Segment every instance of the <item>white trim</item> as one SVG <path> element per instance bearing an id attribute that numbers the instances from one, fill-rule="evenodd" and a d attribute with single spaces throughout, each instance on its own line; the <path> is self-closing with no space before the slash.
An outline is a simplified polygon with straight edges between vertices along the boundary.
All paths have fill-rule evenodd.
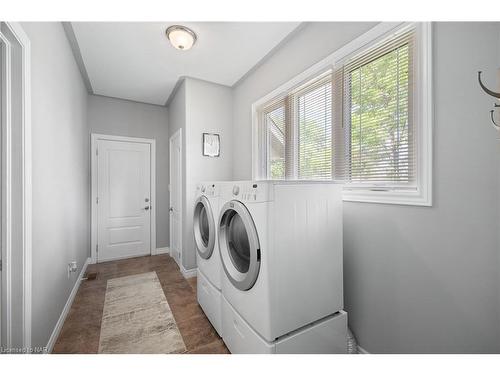
<path id="1" fill-rule="evenodd" d="M 51 353 L 66 319 L 67 316 L 71 308 L 72 304 L 80 286 L 88 265 L 91 264 L 91 258 L 87 258 L 75 283 L 63 309 L 58 320 L 48 341 L 45 351 L 47 353 Z"/>
<path id="2" fill-rule="evenodd" d="M 142 257 L 153 255 L 151 251 L 148 252 L 140 253 L 132 255 L 128 255 L 115 257 L 107 259 L 108 258 L 100 259 L 99 258 L 99 263 L 111 262 L 120 260 L 137 258 Z M 91 260 L 91 264 L 96 264 L 96 263 Z"/>
<path id="3" fill-rule="evenodd" d="M 370 354 L 367 350 L 358 345 L 357 348 L 358 354 Z"/>
<path id="4" fill-rule="evenodd" d="M 5 346 L 10 348 L 12 340 L 12 312 L 11 308 L 12 304 L 11 269 L 11 263 L 10 259 L 12 253 L 11 234 L 12 219 L 11 204 L 11 130 L 12 126 L 11 121 L 11 55 L 11 47 L 9 41 L 2 34 L 0 29 L 0 38 L 5 46 L 5 52 L 3 64 L 4 71 L 0 73 L 5 75 L 1 80 L 5 86 L 5 97 L 0 99 L 4 100 L 5 108 L 2 108 L 5 116 L 5 122 L 2 118 L 1 130 L 2 134 L 1 138 L 3 151 L 0 159 L 2 163 L 1 169 L 3 175 L 0 179 L 2 182 L 2 200 L 1 204 L 2 212 L 2 260 L 3 264 L 2 277 L 2 291 L 0 291 L 0 298 L 5 301 L 0 303 L 0 307 L 5 311 Z M 0 311 L 0 320 L 2 317 L 2 311 Z M 0 338 L 0 346 L 2 345 L 1 336 Z M 4 89 L 0 86 L 0 90 Z M 4 322 L 0 321 L 0 325 Z"/>
<path id="5" fill-rule="evenodd" d="M 168 248 L 170 247 L 163 247 L 161 248 L 156 248 L 156 249 L 152 254 L 152 255 L 169 254 L 170 249 Z"/>
<path id="6" fill-rule="evenodd" d="M 181 268 L 183 267 L 182 264 L 182 248 L 179 252 L 178 260 L 177 258 L 176 260 L 175 253 L 171 251 L 169 254 L 170 257 L 174 259 L 175 263 Z"/>
<path id="7" fill-rule="evenodd" d="M 150 186 L 151 195 L 150 198 L 150 219 L 151 217 L 150 228 L 151 235 L 150 244 L 150 255 L 154 252 L 156 248 L 156 222 L 157 218 L 156 213 L 156 203 L 157 205 L 156 196 L 156 142 L 153 138 L 150 143 L 150 181 L 151 179 Z"/>
<path id="8" fill-rule="evenodd" d="M 32 305 L 32 179 L 31 115 L 31 47 L 29 39 L 18 22 L 1 22 L 8 28 L 21 48 L 21 114 L 21 154 L 22 200 L 21 204 L 22 216 L 22 331 L 23 348 L 27 350 L 31 347 Z M 9 299 L 12 286 L 10 278 L 12 273 L 10 261 L 11 249 L 8 245 L 6 264 L 9 280 L 7 284 Z M 11 199 L 9 190 L 7 197 L 7 213 L 8 229 L 11 225 Z M 11 346 L 11 327 L 8 326 L 8 345 Z M 9 179 L 11 178 L 10 155 L 6 160 L 10 162 L 7 171 Z M 11 311 L 7 317 L 9 326 L 11 324 Z M 12 124 L 9 118 L 9 130 Z M 9 142 L 12 137 L 9 131 Z M 10 153 L 11 149 L 5 150 Z"/>
<path id="9" fill-rule="evenodd" d="M 156 143 L 155 139 L 109 135 L 93 133 L 91 135 L 91 257 L 92 263 L 97 263 L 96 247 L 98 243 L 98 225 L 96 203 L 97 193 L 98 189 L 97 184 L 97 157 L 96 153 L 98 140 L 104 140 L 128 142 L 142 143 L 146 143 L 150 144 L 151 159 L 150 184 L 151 193 L 150 202 L 151 221 L 150 226 L 150 249 L 149 254 L 153 254 L 156 248 Z"/>
<path id="10" fill-rule="evenodd" d="M 171 191 L 172 177 L 172 169 L 170 164 L 172 160 L 172 149 L 171 145 L 174 138 L 178 136 L 179 137 L 180 153 L 180 172 L 179 170 L 180 178 L 179 201 L 180 219 L 179 217 L 180 226 L 179 251 L 179 259 L 176 259 L 172 251 L 170 251 L 170 255 L 182 270 L 182 252 L 184 228 L 183 217 L 183 184 L 183 152 L 184 148 L 183 141 L 183 135 L 182 128 L 180 128 L 170 136 L 169 141 L 169 196 Z M 169 230 L 170 240 L 172 240 L 172 221 L 169 215 Z M 170 209 L 169 214 L 170 216 Z"/>
<path id="11" fill-rule="evenodd" d="M 265 161 L 261 160 L 261 153 L 259 147 L 259 108 L 266 103 L 283 95 L 304 82 L 319 74 L 326 69 L 337 66 L 350 57 L 358 53 L 364 49 L 386 38 L 396 35 L 411 25 L 416 24 L 419 28 L 419 57 L 420 61 L 418 73 L 422 82 L 421 89 L 417 91 L 419 107 L 416 109 L 420 123 L 417 143 L 418 153 L 417 189 L 410 191 L 385 191 L 361 189 L 344 190 L 343 201 L 432 206 L 432 122 L 433 118 L 432 103 L 432 26 L 430 22 L 417 23 L 399 22 L 382 22 L 312 66 L 252 104 L 252 180 L 266 179 L 264 169 Z"/>
<path id="12" fill-rule="evenodd" d="M 22 153 L 23 175 L 23 206 L 24 210 L 23 217 L 23 324 L 23 329 L 24 333 L 23 344 L 25 348 L 31 348 L 32 306 L 32 165 L 31 126 L 31 52 L 30 41 L 19 24 L 12 24 L 11 29 L 23 46 L 22 68 L 23 74 L 23 123 L 22 132 L 23 144 Z"/>
<path id="13" fill-rule="evenodd" d="M 197 276 L 197 269 L 196 267 L 191 269 L 185 269 L 183 265 L 181 263 L 180 268 L 181 272 L 185 279 L 187 279 L 192 278 Z"/>

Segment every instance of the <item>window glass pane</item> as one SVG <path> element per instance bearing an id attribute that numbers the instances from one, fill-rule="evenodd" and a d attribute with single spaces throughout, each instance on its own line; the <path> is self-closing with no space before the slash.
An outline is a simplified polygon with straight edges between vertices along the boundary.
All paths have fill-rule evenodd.
<path id="1" fill-rule="evenodd" d="M 299 95 L 297 100 L 298 110 L 298 177 L 301 179 L 330 179 L 332 176 L 332 92 L 330 79 L 329 81 L 303 94 Z"/>
<path id="2" fill-rule="evenodd" d="M 409 142 L 409 87 L 410 53 L 409 45 L 405 44 L 353 70 L 348 73 L 350 117 L 350 170 L 351 180 L 355 182 L 409 182 L 411 177 L 410 169 Z"/>
<path id="3" fill-rule="evenodd" d="M 267 132 L 268 146 L 268 177 L 271 179 L 285 179 L 285 109 L 283 105 L 265 114 L 265 120 Z"/>

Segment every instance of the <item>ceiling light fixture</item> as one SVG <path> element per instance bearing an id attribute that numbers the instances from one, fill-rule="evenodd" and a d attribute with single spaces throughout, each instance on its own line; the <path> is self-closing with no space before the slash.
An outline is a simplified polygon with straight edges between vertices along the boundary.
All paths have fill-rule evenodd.
<path id="1" fill-rule="evenodd" d="M 196 34 L 190 29 L 184 26 L 178 25 L 172 25 L 166 29 L 166 34 L 169 40 L 173 47 L 179 50 L 189 50 L 193 46 L 197 39 Z"/>

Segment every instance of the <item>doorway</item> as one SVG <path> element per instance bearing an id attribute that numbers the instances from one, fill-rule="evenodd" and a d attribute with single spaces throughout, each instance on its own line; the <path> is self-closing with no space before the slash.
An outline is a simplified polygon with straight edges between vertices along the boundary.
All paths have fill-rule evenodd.
<path id="1" fill-rule="evenodd" d="M 149 255 L 156 249 L 155 208 L 155 140 L 151 139 L 92 134 L 92 259 L 95 263 L 140 256 Z"/>
<path id="2" fill-rule="evenodd" d="M 182 205 L 182 148 L 182 129 L 179 129 L 171 136 L 169 141 L 170 163 L 170 174 L 169 178 L 170 182 L 170 206 L 169 210 L 170 216 L 170 254 L 182 270 L 182 239 L 183 227 L 182 222 L 183 218 Z"/>

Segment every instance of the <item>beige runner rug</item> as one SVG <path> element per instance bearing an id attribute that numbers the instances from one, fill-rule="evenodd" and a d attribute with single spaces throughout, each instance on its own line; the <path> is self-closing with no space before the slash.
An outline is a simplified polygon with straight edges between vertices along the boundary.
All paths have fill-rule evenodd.
<path id="1" fill-rule="evenodd" d="M 107 282 L 98 353 L 181 353 L 187 350 L 155 271 L 142 274 L 112 279 Z"/>

